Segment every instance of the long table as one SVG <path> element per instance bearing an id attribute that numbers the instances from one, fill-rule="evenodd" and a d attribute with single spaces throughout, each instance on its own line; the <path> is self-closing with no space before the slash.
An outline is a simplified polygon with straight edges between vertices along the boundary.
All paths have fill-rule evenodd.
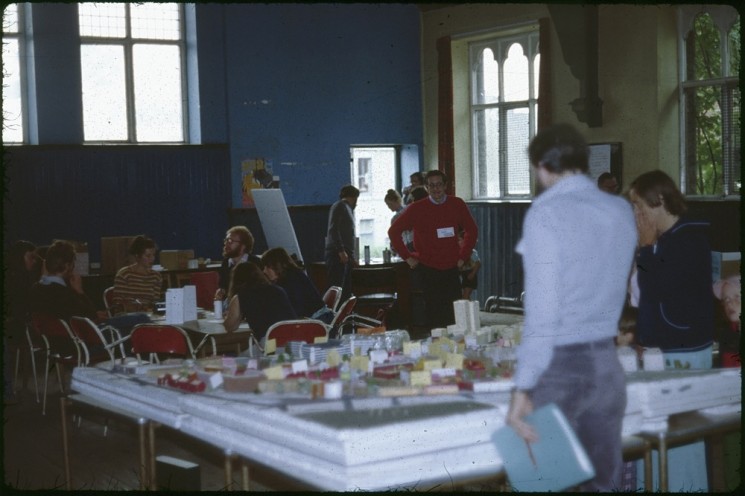
<path id="1" fill-rule="evenodd" d="M 313 400 L 302 394 L 273 394 L 231 393 L 221 389 L 199 394 L 190 394 L 157 384 L 154 377 L 120 375 L 104 368 L 77 368 L 73 370 L 72 389 L 100 404 L 166 425 L 254 463 L 269 467 L 313 489 L 336 491 L 365 490 L 407 490 L 457 485 L 475 480 L 494 477 L 502 472 L 502 459 L 490 440 L 493 432 L 503 426 L 509 402 L 509 393 L 461 393 L 456 395 L 434 396 L 347 398 L 339 400 Z M 682 376 L 688 380 L 697 374 L 658 374 L 652 383 L 644 372 L 629 375 L 628 388 L 630 403 L 626 418 L 667 415 L 688 410 L 683 401 L 670 401 L 685 396 L 692 388 L 678 387 Z M 704 408 L 720 405 L 740 405 L 740 387 L 732 376 L 716 371 L 700 371 L 705 380 L 731 383 L 732 395 L 723 399 L 712 396 L 697 406 Z M 663 409 L 645 400 L 644 391 L 655 388 L 671 391 Z M 643 423 L 631 422 L 624 435 L 641 434 Z"/>
<path id="2" fill-rule="evenodd" d="M 186 331 L 192 341 L 200 356 L 205 356 L 207 350 L 206 341 L 211 338 L 214 342 L 217 354 L 223 354 L 227 353 L 238 354 L 249 348 L 252 335 L 250 328 L 246 322 L 242 322 L 234 332 L 228 333 L 223 326 L 223 319 L 216 319 L 210 311 L 209 314 L 212 318 L 199 319 L 194 321 L 188 321 L 177 325 Z"/>

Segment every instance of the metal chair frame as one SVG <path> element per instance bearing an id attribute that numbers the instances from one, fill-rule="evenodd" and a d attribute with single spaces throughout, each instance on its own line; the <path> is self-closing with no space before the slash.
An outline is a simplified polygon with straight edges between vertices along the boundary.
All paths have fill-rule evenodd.
<path id="1" fill-rule="evenodd" d="M 103 301 L 107 312 L 109 317 L 114 317 L 114 309 L 113 311 L 114 304 L 113 300 L 114 296 L 114 289 L 116 289 L 112 286 L 107 288 L 103 291 Z"/>
<path id="2" fill-rule="evenodd" d="M 347 319 L 352 313 L 357 302 L 357 296 L 351 296 L 343 303 L 339 307 L 331 323 L 327 325 L 329 331 L 327 336 L 332 336 L 337 339 L 341 338 L 344 326 L 347 324 Z"/>
<path id="3" fill-rule="evenodd" d="M 42 315 L 32 315 L 30 328 L 44 343 L 46 350 L 46 356 L 42 412 L 45 416 L 48 385 L 48 378 L 51 361 L 56 371 L 61 390 L 64 394 L 65 389 L 62 371 L 62 366 L 69 364 L 76 366 L 87 365 L 87 351 L 83 351 L 79 339 L 74 335 L 67 322 L 63 319 Z M 57 350 L 56 346 L 66 342 L 65 337 L 70 339 L 72 346 L 70 350 L 66 350 L 61 347 Z M 69 353 L 71 349 L 75 350 L 75 354 Z M 33 366 L 35 366 L 35 361 L 32 357 Z M 29 339 L 30 345 L 33 340 Z"/>
<path id="4" fill-rule="evenodd" d="M 106 352 L 109 359 L 113 364 L 116 360 L 116 350 L 119 349 L 120 358 L 123 360 L 126 356 L 124 344 L 129 338 L 129 335 L 122 337 L 118 329 L 110 325 L 105 325 L 100 327 L 87 317 L 73 316 L 70 321 L 70 326 L 73 333 L 79 340 L 83 346 L 84 351 L 87 356 L 85 363 L 91 363 L 92 359 L 90 349 L 97 346 L 102 346 Z M 106 340 L 105 333 L 110 334 L 111 338 Z M 94 364 L 104 360 L 93 360 Z"/>

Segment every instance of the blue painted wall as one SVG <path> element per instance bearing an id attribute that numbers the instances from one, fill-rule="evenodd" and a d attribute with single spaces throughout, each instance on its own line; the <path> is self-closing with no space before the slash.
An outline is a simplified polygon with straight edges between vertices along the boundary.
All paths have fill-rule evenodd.
<path id="1" fill-rule="evenodd" d="M 195 83 L 188 90 L 199 96 L 199 135 L 204 146 L 83 146 L 79 49 L 75 4 L 32 3 L 33 56 L 28 60 L 36 80 L 31 95 L 36 121 L 33 146 L 4 147 L 4 240 L 27 239 L 42 245 L 57 237 L 89 242 L 92 261 L 99 261 L 100 237 L 146 233 L 167 249 L 195 249 L 197 256 L 218 258 L 222 236 L 231 219 L 230 208 L 241 207 L 240 164 L 243 159 L 261 157 L 270 160 L 289 205 L 329 205 L 337 199 L 339 187 L 349 181 L 349 146 L 355 144 L 410 144 L 422 148 L 422 117 L 419 46 L 420 18 L 415 4 L 311 4 L 198 4 L 194 7 L 197 70 L 191 72 Z M 322 241 L 326 223 L 320 220 L 315 229 Z"/>
<path id="2" fill-rule="evenodd" d="M 416 6 L 378 4 L 302 5 L 258 5 L 226 7 L 227 63 L 225 74 L 229 106 L 227 110 L 234 184 L 240 181 L 240 161 L 246 158 L 262 157 L 271 160 L 274 174 L 279 175 L 287 205 L 329 204 L 336 200 L 339 187 L 349 182 L 349 148 L 351 144 L 410 143 L 421 145 L 422 139 L 419 45 L 419 14 Z M 233 189 L 233 204 L 240 207 L 240 191 Z"/>

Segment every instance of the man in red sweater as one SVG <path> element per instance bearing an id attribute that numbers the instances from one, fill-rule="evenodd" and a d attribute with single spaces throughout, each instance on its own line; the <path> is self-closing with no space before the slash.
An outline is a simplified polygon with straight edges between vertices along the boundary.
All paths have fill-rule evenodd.
<path id="1" fill-rule="evenodd" d="M 468 207 L 461 198 L 446 195 L 447 178 L 443 171 L 431 170 L 425 175 L 425 182 L 429 193 L 429 197 L 408 205 L 392 224 L 388 231 L 388 236 L 395 251 L 408 263 L 412 270 L 419 271 L 423 287 L 428 328 L 444 327 L 454 323 L 453 302 L 461 297 L 459 269 L 469 258 L 477 240 L 478 229 Z M 409 251 L 402 241 L 401 232 L 411 230 L 414 234 L 414 251 Z M 463 244 L 459 245 L 458 234 L 461 229 L 464 233 Z"/>

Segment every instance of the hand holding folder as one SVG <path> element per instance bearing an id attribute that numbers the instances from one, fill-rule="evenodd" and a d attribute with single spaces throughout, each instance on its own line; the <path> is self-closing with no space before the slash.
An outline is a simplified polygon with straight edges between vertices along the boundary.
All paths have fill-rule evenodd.
<path id="1" fill-rule="evenodd" d="M 501 457 L 510 483 L 514 490 L 529 492 L 561 491 L 595 477 L 595 471 L 588 456 L 565 417 L 555 404 L 549 404 L 524 417 L 524 420 L 533 426 L 538 435 L 537 441 L 529 443 L 517 434 L 512 427 L 506 425 L 493 434 L 492 438 Z"/>

